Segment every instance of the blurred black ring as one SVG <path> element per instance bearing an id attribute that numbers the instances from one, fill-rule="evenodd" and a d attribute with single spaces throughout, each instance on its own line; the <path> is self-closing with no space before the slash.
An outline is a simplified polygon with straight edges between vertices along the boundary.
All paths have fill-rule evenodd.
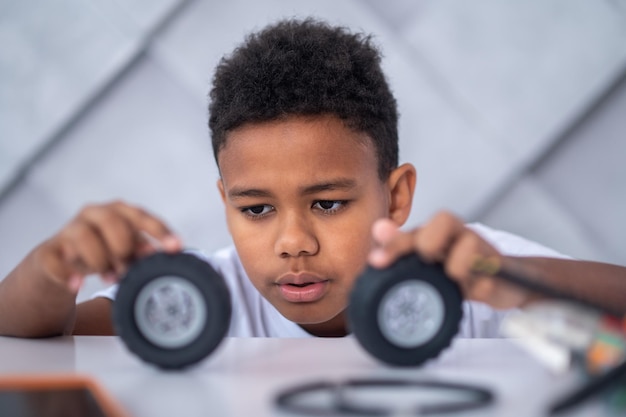
<path id="1" fill-rule="evenodd" d="M 402 387 L 431 388 L 461 392 L 468 399 L 417 406 L 410 410 L 402 410 L 404 415 L 413 415 L 418 416 L 467 411 L 487 406 L 493 402 L 494 396 L 490 390 L 478 386 L 465 384 L 432 380 L 378 379 L 354 379 L 338 383 L 326 382 L 315 382 L 302 385 L 283 391 L 277 396 L 275 401 L 278 407 L 285 411 L 298 414 L 320 416 L 354 415 L 377 416 L 390 416 L 397 415 L 397 409 L 361 405 L 349 400 L 345 393 L 346 389 L 375 388 L 398 388 Z M 324 390 L 331 392 L 333 400 L 332 406 L 326 408 L 300 404 L 296 401 L 298 396 L 315 393 Z"/>

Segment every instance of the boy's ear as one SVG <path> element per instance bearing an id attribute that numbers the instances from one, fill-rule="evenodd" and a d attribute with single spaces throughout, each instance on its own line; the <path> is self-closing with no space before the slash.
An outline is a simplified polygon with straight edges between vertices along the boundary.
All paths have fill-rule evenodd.
<path id="1" fill-rule="evenodd" d="M 226 199 L 225 194 L 223 182 L 221 178 L 220 177 L 217 181 L 217 186 L 221 197 L 223 202 L 226 203 Z"/>
<path id="2" fill-rule="evenodd" d="M 417 175 L 415 168 L 412 164 L 406 163 L 393 170 L 389 176 L 387 183 L 390 192 L 389 213 L 389 218 L 399 226 L 402 226 L 408 218 L 411 210 Z"/>

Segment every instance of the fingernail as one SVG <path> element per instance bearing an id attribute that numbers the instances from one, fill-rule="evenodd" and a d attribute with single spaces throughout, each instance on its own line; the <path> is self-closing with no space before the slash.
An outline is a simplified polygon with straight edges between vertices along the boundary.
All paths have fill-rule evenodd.
<path id="1" fill-rule="evenodd" d="M 181 241 L 177 236 L 173 235 L 168 235 L 170 236 L 165 236 L 162 241 L 163 246 L 167 249 L 174 250 L 179 249 L 182 245 L 181 246 Z"/>
<path id="2" fill-rule="evenodd" d="M 148 245 L 155 250 L 160 250 L 163 248 L 165 239 L 160 240 L 155 237 L 149 233 L 145 231 L 141 230 L 140 233 L 143 238 Z"/>
<path id="3" fill-rule="evenodd" d="M 388 258 L 388 254 L 381 248 L 375 248 L 370 251 L 370 253 L 368 259 L 371 265 L 374 266 L 384 266 L 386 263 Z"/>
<path id="4" fill-rule="evenodd" d="M 110 272 L 106 272 L 108 273 L 103 273 L 101 276 L 102 280 L 108 283 L 114 283 L 118 281 L 118 276 L 116 273 Z"/>
<path id="5" fill-rule="evenodd" d="M 82 275 L 78 274 L 75 274 L 71 275 L 67 283 L 67 285 L 70 291 L 74 293 L 78 293 L 82 285 L 82 283 L 84 278 Z"/>

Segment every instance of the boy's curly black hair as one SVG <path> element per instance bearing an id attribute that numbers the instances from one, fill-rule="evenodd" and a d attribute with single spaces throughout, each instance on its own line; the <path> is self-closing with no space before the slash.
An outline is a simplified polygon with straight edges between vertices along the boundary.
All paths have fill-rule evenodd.
<path id="1" fill-rule="evenodd" d="M 370 135 L 377 152 L 379 177 L 384 180 L 398 164 L 397 105 L 380 66 L 381 55 L 368 36 L 349 32 L 346 28 L 332 26 L 314 19 L 289 19 L 270 25 L 258 33 L 247 36 L 244 43 L 222 59 L 216 69 L 210 94 L 209 119 L 214 155 L 217 161 L 218 153 L 225 145 L 228 132 L 249 123 L 269 121 L 295 115 L 312 115 L 333 114 L 344 120 L 347 127 Z"/>

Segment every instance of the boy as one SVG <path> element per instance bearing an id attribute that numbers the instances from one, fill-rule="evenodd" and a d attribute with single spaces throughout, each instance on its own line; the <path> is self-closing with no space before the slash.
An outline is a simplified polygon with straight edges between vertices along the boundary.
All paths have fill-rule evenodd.
<path id="1" fill-rule="evenodd" d="M 597 274 L 615 275 L 618 267 L 548 258 L 558 254 L 531 242 L 477 225 L 469 228 L 450 213 L 440 213 L 424 226 L 409 232 L 398 231 L 410 214 L 417 172 L 410 164 L 398 165 L 396 104 L 380 67 L 380 56 L 368 38 L 312 20 L 279 22 L 251 37 L 218 65 L 212 86 L 209 123 L 220 176 L 218 183 L 235 248 L 224 249 L 207 259 L 225 278 L 233 297 L 233 315 L 229 336 L 344 336 L 347 332 L 344 313 L 352 284 L 367 262 L 382 268 L 404 253 L 414 251 L 428 261 L 442 262 L 450 276 L 461 284 L 466 297 L 502 309 L 522 306 L 532 299 L 528 292 L 471 272 L 475 259 L 488 259 L 552 283 L 566 273 L 574 291 L 591 269 Z M 95 272 L 112 282 L 120 277 L 132 261 L 154 250 L 145 235 L 153 236 L 166 251 L 180 251 L 183 245 L 160 219 L 123 201 L 86 207 L 53 237 L 39 245 L 0 283 L 0 334 L 29 337 L 63 334 L 113 334 L 110 313 L 115 287 L 78 306 L 74 302 L 84 276 Z M 466 303 L 461 336 L 495 336 L 500 315 L 482 303 Z M 622 278 L 591 295 L 623 308 L 626 294 Z M 500 254 L 543 257 L 539 258 L 504 256 Z"/>

